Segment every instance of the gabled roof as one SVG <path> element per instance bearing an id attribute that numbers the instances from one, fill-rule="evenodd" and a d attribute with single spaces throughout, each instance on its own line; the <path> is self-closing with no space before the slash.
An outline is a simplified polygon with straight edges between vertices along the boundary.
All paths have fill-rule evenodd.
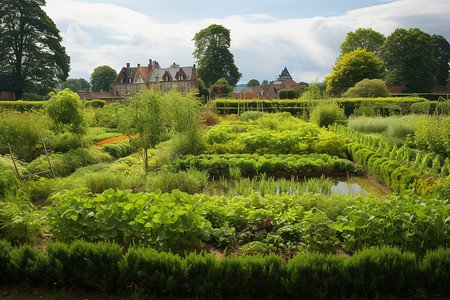
<path id="1" fill-rule="evenodd" d="M 166 68 L 154 69 L 148 79 L 147 82 L 161 82 L 163 79 L 163 77 L 166 72 L 170 75 L 171 79 L 171 81 L 178 81 L 176 76 L 178 72 L 182 71 L 186 77 L 183 81 L 190 80 L 192 79 L 192 73 L 193 67 L 178 67 L 174 68 Z"/>

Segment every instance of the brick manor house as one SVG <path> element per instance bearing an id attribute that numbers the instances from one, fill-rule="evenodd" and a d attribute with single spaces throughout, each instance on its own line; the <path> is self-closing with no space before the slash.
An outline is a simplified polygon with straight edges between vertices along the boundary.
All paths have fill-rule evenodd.
<path id="1" fill-rule="evenodd" d="M 130 67 L 130 63 L 127 63 L 118 74 L 114 83 L 114 92 L 124 98 L 128 93 L 138 91 L 144 88 L 160 90 L 167 93 L 172 87 L 176 85 L 179 91 L 183 93 L 188 93 L 193 89 L 198 89 L 198 83 L 195 65 L 187 67 L 180 67 L 178 64 L 174 63 L 168 68 L 161 68 L 158 62 L 151 59 L 149 59 L 149 64 L 145 67 L 137 63 L 137 67 Z"/>

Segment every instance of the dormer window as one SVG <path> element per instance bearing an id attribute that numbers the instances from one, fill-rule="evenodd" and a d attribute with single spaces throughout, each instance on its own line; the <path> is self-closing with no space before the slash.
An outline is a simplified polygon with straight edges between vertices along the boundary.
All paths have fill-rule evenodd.
<path id="1" fill-rule="evenodd" d="M 121 78 L 120 83 L 124 83 L 124 80 L 125 79 Z"/>
<path id="2" fill-rule="evenodd" d="M 128 81 L 130 83 L 132 83 L 132 78 L 129 78 Z"/>
<path id="3" fill-rule="evenodd" d="M 168 81 L 166 82 L 170 81 L 169 78 L 168 74 L 167 76 L 166 74 L 163 78 L 163 81 Z"/>
<path id="4" fill-rule="evenodd" d="M 179 75 L 178 78 L 179 81 L 185 80 L 184 75 Z"/>

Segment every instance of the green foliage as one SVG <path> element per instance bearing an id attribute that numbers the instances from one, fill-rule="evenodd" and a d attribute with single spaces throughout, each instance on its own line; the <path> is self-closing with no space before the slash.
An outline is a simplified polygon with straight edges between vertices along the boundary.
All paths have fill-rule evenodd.
<path id="1" fill-rule="evenodd" d="M 19 100 L 15 101 L 0 101 L 0 109 L 2 112 L 6 110 L 16 111 L 21 112 L 36 111 L 42 110 L 46 102 L 47 101 L 26 101 Z"/>
<path id="2" fill-rule="evenodd" d="M 196 33 L 193 39 L 195 43 L 195 50 L 193 53 L 194 57 L 198 60 L 198 76 L 202 79 L 206 86 L 210 86 L 211 85 L 221 78 L 225 78 L 231 86 L 235 86 L 241 77 L 242 75 L 238 70 L 234 62 L 234 58 L 229 49 L 231 41 L 230 32 L 231 31 L 220 25 L 213 24 Z"/>
<path id="3" fill-rule="evenodd" d="M 70 59 L 61 43 L 62 39 L 58 29 L 42 7 L 45 6 L 45 1 L 27 1 L 3 0 L 0 9 L 0 34 L 1 38 L 0 57 L 0 91 L 14 91 L 17 99 L 22 99 L 25 92 L 43 95 L 48 94 L 58 83 L 63 81 L 67 78 L 70 68 Z"/>
<path id="4" fill-rule="evenodd" d="M 185 171 L 173 172 L 163 170 L 149 176 L 148 176 L 146 184 L 146 190 L 151 191 L 161 190 L 163 192 L 170 192 L 175 189 L 191 194 L 200 192 L 202 188 L 204 188 L 207 183 L 209 176 L 208 172 L 204 171 L 199 171 L 195 169 L 189 169 Z"/>
<path id="5" fill-rule="evenodd" d="M 210 295 L 227 298 L 244 296 L 254 298 L 268 297 L 287 298 L 300 297 L 310 299 L 373 298 L 424 297 L 444 297 L 448 294 L 449 262 L 449 250 L 443 248 L 428 253 L 423 259 L 411 253 L 388 247 L 366 249 L 348 257 L 310 253 L 293 254 L 284 261 L 282 257 L 272 254 L 263 257 L 250 255 L 240 256 L 233 255 L 217 259 L 211 254 L 191 253 L 183 256 L 138 246 L 130 247 L 125 254 L 119 245 L 104 243 L 91 244 L 83 241 L 77 241 L 72 244 L 52 243 L 48 245 L 45 253 L 28 245 L 13 249 L 8 243 L 0 240 L 0 266 L 3 271 L 0 275 L 0 283 L 27 283 L 30 287 L 49 286 L 65 287 L 115 293 L 130 293 L 135 296 L 156 297 L 194 297 L 201 298 Z M 98 272 L 100 267 L 105 272 Z"/>
<path id="6" fill-rule="evenodd" d="M 449 75 L 449 70 L 448 63 L 450 60 L 450 45 L 448 41 L 443 36 L 439 35 L 432 35 L 431 38 L 433 42 L 434 46 L 434 56 L 437 61 L 437 67 L 436 80 L 439 85 L 445 85 L 448 79 Z"/>
<path id="7" fill-rule="evenodd" d="M 427 150 L 428 151 L 432 151 L 446 156 L 450 156 L 450 117 L 445 117 L 441 118 L 429 118 L 420 120 L 417 124 L 417 127 L 415 131 L 414 141 L 418 148 Z"/>
<path id="8" fill-rule="evenodd" d="M 339 218 L 335 228 L 342 233 L 343 240 L 342 244 L 352 250 L 362 249 L 369 246 L 384 245 L 398 246 L 405 250 L 423 253 L 429 249 L 435 249 L 443 245 L 449 245 L 450 237 L 448 233 L 450 229 L 448 217 L 450 210 L 448 200 L 437 200 L 432 197 L 422 198 L 412 195 L 399 196 L 393 195 L 388 197 L 383 201 L 370 197 L 360 198 L 351 207 L 347 207 Z"/>
<path id="9" fill-rule="evenodd" d="M 86 121 L 84 116 L 83 105 L 78 95 L 67 89 L 56 94 L 53 94 L 49 100 L 46 105 L 46 112 L 49 117 L 54 123 L 57 127 L 63 130 L 67 130 L 72 133 L 81 134 L 85 133 L 87 125 Z"/>
<path id="10" fill-rule="evenodd" d="M 434 46 L 433 41 L 430 35 L 416 28 L 412 28 L 408 30 L 402 28 L 398 28 L 389 35 L 384 43 L 381 51 L 381 55 L 386 67 L 386 83 L 389 85 L 402 85 L 406 86 L 407 92 L 430 92 L 432 89 L 437 71 L 437 62 L 434 56 Z"/>
<path id="11" fill-rule="evenodd" d="M 390 94 L 385 83 L 380 79 L 368 79 L 366 78 L 356 83 L 354 87 L 349 88 L 342 96 L 345 97 L 354 98 L 365 97 L 369 98 L 376 97 L 386 97 L 390 96 Z"/>
<path id="12" fill-rule="evenodd" d="M 113 86 L 115 78 L 116 80 L 117 73 L 115 70 L 110 67 L 106 65 L 96 67 L 91 75 L 90 80 L 90 82 L 92 86 L 92 91 L 96 92 L 105 91 L 109 91 Z"/>
<path id="13" fill-rule="evenodd" d="M 57 238 L 63 240 L 70 240 L 82 238 L 93 241 L 114 241 L 128 244 L 135 243 L 141 243 L 161 249 L 170 249 L 177 250 L 201 245 L 202 241 L 208 238 L 211 225 L 204 217 L 200 203 L 192 202 L 189 196 L 176 190 L 169 194 L 154 193 L 146 194 L 132 194 L 122 191 L 107 190 L 102 194 L 92 198 L 69 197 L 62 195 L 53 197 L 64 197 L 64 201 L 60 201 L 59 205 L 50 208 L 48 218 L 52 234 Z"/>
<path id="14" fill-rule="evenodd" d="M 251 79 L 247 84 L 247 87 L 255 87 L 260 86 L 260 82 L 259 81 L 255 79 Z"/>
<path id="15" fill-rule="evenodd" d="M 356 50 L 359 48 L 374 53 L 379 58 L 380 51 L 386 38 L 384 35 L 370 28 L 359 28 L 354 32 L 348 32 L 346 37 L 340 46 L 340 54 L 337 60 L 338 62 L 342 59 L 344 55 Z"/>
<path id="16" fill-rule="evenodd" d="M 187 156 L 182 159 L 174 160 L 173 165 L 180 170 L 186 170 L 193 166 L 199 170 L 207 170 L 212 176 L 229 176 L 229 169 L 238 167 L 241 171 L 242 175 L 246 175 L 259 173 L 282 172 L 288 172 L 297 173 L 342 171 L 355 172 L 356 168 L 350 161 L 325 154 L 321 154 L 311 153 L 313 154 L 299 155 L 290 154 L 286 155 L 280 155 L 268 154 L 257 156 L 246 154 L 207 155 L 191 156 Z"/>
<path id="17" fill-rule="evenodd" d="M 122 140 L 124 141 L 119 141 L 103 145 L 102 148 L 105 152 L 109 153 L 112 157 L 117 158 L 123 157 L 128 155 L 132 153 L 136 150 L 130 142 L 129 140 Z"/>
<path id="18" fill-rule="evenodd" d="M 411 105 L 411 109 L 412 113 L 419 114 L 427 114 L 432 115 L 430 114 L 445 115 L 450 115 L 450 102 L 428 101 L 424 102 L 415 103 Z"/>
<path id="19" fill-rule="evenodd" d="M 247 122 L 251 120 L 256 120 L 263 116 L 264 114 L 265 113 L 258 111 L 246 111 L 242 113 L 240 117 L 240 120 Z"/>
<path id="20" fill-rule="evenodd" d="M 382 78 L 384 70 L 382 61 L 374 54 L 363 49 L 357 49 L 343 56 L 341 61 L 336 64 L 333 68 L 333 72 L 325 78 L 327 85 L 327 92 L 328 92 L 334 95 L 339 95 L 343 93 L 358 82 L 364 79 L 369 79 Z"/>
<path id="21" fill-rule="evenodd" d="M 7 240 L 12 243 L 22 244 L 23 243 L 33 243 L 39 235 L 43 235 L 44 231 L 43 229 L 44 211 L 36 209 L 34 205 L 26 199 L 15 198 L 13 196 L 11 199 L 3 201 L 2 199 L 0 202 L 0 238 Z"/>
<path id="22" fill-rule="evenodd" d="M 11 146 L 13 154 L 18 156 L 16 157 L 26 161 L 30 161 L 42 153 L 42 146 L 40 143 L 39 133 L 43 131 L 46 127 L 46 123 L 42 114 L 30 112 L 25 113 L 12 112 L 2 113 L 0 120 L 0 154 L 9 154 L 8 143 Z"/>
<path id="23" fill-rule="evenodd" d="M 325 104 L 317 106 L 314 109 L 311 113 L 311 118 L 310 116 L 311 121 L 322 127 L 326 127 L 335 123 L 345 123 L 346 121 L 344 110 L 336 103 L 331 103 L 329 104 Z"/>

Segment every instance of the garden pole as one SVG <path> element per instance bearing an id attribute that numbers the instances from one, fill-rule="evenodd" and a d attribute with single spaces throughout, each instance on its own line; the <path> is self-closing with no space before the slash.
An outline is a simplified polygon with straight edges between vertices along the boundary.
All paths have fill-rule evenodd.
<path id="1" fill-rule="evenodd" d="M 10 152 L 11 158 L 13 162 L 14 166 L 18 176 L 19 180 L 21 183 L 22 184 L 23 182 L 16 164 L 12 151 L 9 143 L 8 142 L 8 147 Z"/>
<path id="2" fill-rule="evenodd" d="M 79 133 L 78 135 L 81 146 L 85 162 L 86 167 L 88 166 L 86 157 L 82 141 L 81 136 Z"/>
<path id="3" fill-rule="evenodd" d="M 55 178 L 55 174 L 50 161 L 49 156 L 47 151 L 46 146 L 41 134 L 39 134 L 40 139 L 44 149 L 48 163 L 50 167 L 53 177 L 54 178 Z"/>

